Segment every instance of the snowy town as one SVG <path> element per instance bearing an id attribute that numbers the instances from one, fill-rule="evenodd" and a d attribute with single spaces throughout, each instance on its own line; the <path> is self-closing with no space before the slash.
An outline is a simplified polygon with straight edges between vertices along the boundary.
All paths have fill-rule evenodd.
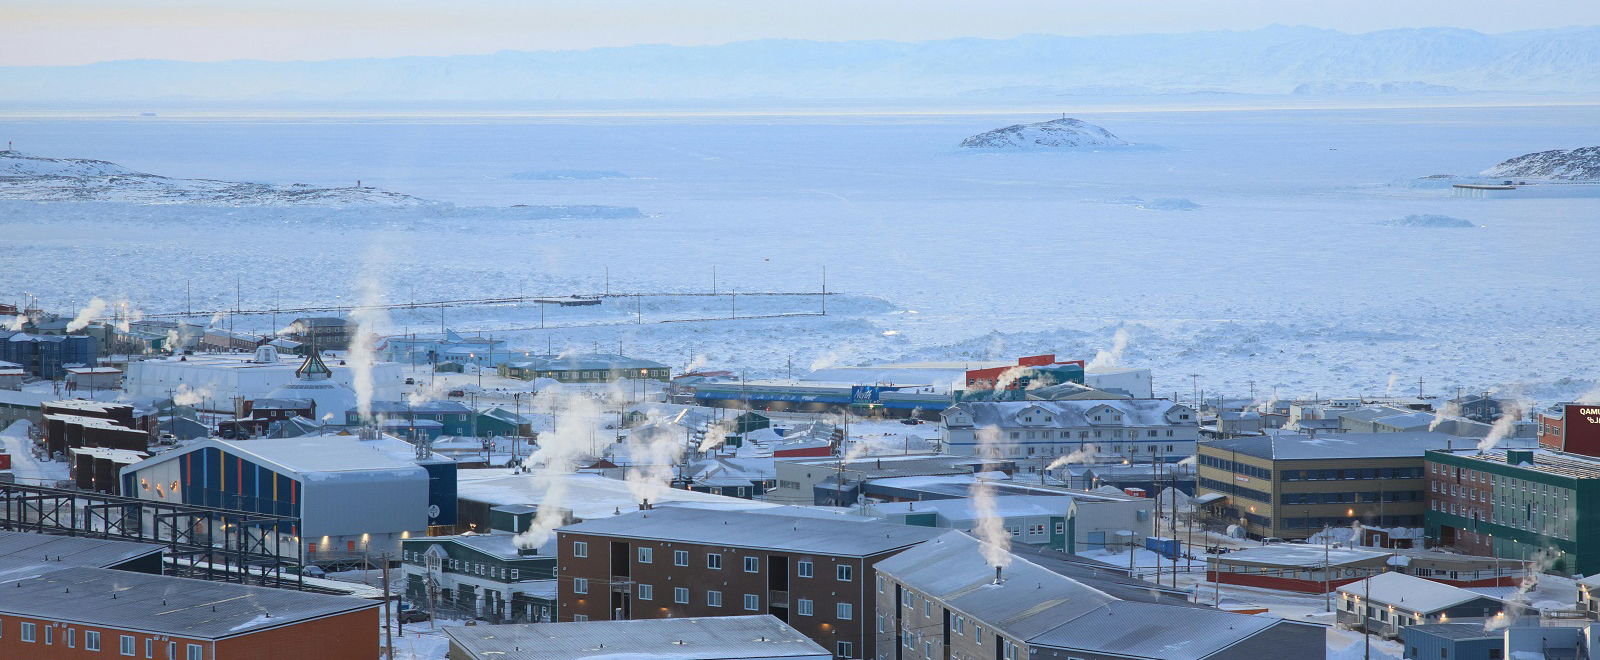
<path id="1" fill-rule="evenodd" d="M 1017 355 L 1013 360 L 841 365 L 784 378 L 746 379 L 740 365 L 671 365 L 637 356 L 574 352 L 544 355 L 502 340 L 445 329 L 433 334 L 378 334 L 359 314 L 291 319 L 281 332 L 265 336 L 229 330 L 225 323 L 131 319 L 96 305 L 53 313 L 33 306 L 5 307 L 10 329 L 0 332 L 0 648 L 116 650 L 132 656 L 198 659 L 248 656 L 244 648 L 284 648 L 347 658 L 1586 658 L 1600 628 L 1600 401 L 1534 401 L 1511 393 L 1209 394 L 1198 387 L 1200 374 L 1177 377 L 1124 363 L 1120 338 L 1093 355 Z M 1195 387 L 1164 393 L 1156 385 L 1191 380 Z"/>

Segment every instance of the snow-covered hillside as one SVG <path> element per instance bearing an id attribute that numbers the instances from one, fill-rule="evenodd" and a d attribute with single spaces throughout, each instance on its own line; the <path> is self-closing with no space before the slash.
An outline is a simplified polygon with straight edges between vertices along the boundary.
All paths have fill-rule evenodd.
<path id="1" fill-rule="evenodd" d="M 1024 35 L 1008 39 L 954 39 L 908 43 L 882 40 L 820 41 L 773 39 L 698 46 L 641 45 L 580 50 L 332 60 L 311 62 L 129 60 L 78 66 L 0 67 L 0 102 L 24 100 L 146 102 L 162 105 L 223 100 L 386 102 L 635 99 L 661 100 L 880 99 L 975 97 L 1058 99 L 1062 96 L 1113 96 L 1207 92 L 1286 95 L 1298 87 L 1313 93 L 1435 94 L 1443 90 L 1590 93 L 1600 91 L 1600 26 L 1488 34 L 1452 28 L 1398 29 L 1356 34 L 1306 27 L 1273 26 L 1258 30 L 1103 36 Z"/>
<path id="2" fill-rule="evenodd" d="M 1506 160 L 1483 172 L 1485 176 L 1574 181 L 1600 181 L 1600 145 L 1573 149 L 1546 151 L 1526 154 Z"/>
<path id="3" fill-rule="evenodd" d="M 1119 146 L 1125 146 L 1129 144 L 1103 128 L 1074 118 L 1064 118 L 1029 124 L 1018 124 L 981 133 L 964 139 L 959 145 L 965 148 L 990 149 L 1088 149 Z"/>
<path id="4" fill-rule="evenodd" d="M 230 206 L 341 206 L 412 207 L 436 204 L 427 200 L 370 187 L 321 187 L 304 184 L 281 185 L 201 179 L 179 179 L 134 171 L 107 161 L 72 158 L 43 158 L 7 149 L 0 152 L 0 199 L 44 201 L 101 201 L 149 204 L 200 204 Z"/>

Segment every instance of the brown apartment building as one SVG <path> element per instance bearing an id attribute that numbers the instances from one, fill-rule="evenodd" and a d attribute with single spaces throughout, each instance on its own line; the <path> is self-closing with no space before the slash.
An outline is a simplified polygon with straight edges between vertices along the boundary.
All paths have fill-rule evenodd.
<path id="1" fill-rule="evenodd" d="M 299 658 L 378 659 L 378 601 L 81 566 L 61 568 L 19 579 L 0 579 L 0 658 L 54 659 L 257 660 Z"/>
<path id="2" fill-rule="evenodd" d="M 876 658 L 872 623 L 877 612 L 871 584 L 875 564 L 946 530 L 861 521 L 857 518 L 824 516 L 786 508 L 756 511 L 726 511 L 666 506 L 572 525 L 559 529 L 559 616 L 562 621 L 668 618 L 771 614 L 833 652 L 837 658 Z"/>

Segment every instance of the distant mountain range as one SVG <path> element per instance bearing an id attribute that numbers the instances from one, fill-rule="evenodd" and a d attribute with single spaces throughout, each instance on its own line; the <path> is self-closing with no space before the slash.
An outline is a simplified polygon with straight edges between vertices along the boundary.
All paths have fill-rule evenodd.
<path id="1" fill-rule="evenodd" d="M 301 101 L 378 102 L 515 102 L 519 101 L 1008 98 L 1203 93 L 1300 94 L 1432 94 L 1481 91 L 1556 93 L 1600 93 L 1600 26 L 1493 34 L 1450 28 L 1403 29 L 1354 34 L 1316 28 L 1275 26 L 1258 30 L 1092 37 L 1032 35 L 1006 39 L 956 39 L 922 42 L 765 40 L 690 47 L 647 45 L 570 51 L 504 52 L 482 55 L 289 62 L 235 61 L 209 63 L 145 60 L 121 61 L 78 66 L 0 68 L 0 101 L 116 102 Z"/>

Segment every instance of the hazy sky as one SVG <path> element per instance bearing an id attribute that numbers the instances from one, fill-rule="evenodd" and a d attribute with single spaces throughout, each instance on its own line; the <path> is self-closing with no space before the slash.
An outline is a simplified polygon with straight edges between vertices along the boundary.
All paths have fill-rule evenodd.
<path id="1" fill-rule="evenodd" d="M 1449 26 L 1496 32 L 1600 23 L 1600 3 L 1593 0 L 1347 0 L 1121 0 L 1117 2 L 1061 0 L 247 0 L 0 0 L 0 65 L 77 64 L 106 60 L 148 58 L 195 60 L 255 59 L 288 60 L 486 53 L 501 50 L 565 49 L 650 43 L 692 45 L 777 37 L 837 40 L 877 38 L 909 41 L 967 36 L 1003 38 L 1028 33 L 1091 35 L 1259 28 L 1273 23 L 1316 26 L 1358 32 L 1400 27 Z"/>

